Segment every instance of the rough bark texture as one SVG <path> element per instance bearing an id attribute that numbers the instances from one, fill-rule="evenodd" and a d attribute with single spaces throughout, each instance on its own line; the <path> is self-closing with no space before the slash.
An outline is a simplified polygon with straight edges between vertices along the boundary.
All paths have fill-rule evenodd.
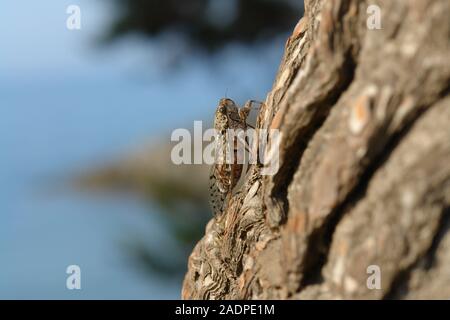
<path id="1" fill-rule="evenodd" d="M 261 176 L 259 167 L 253 165 L 239 193 L 234 196 L 228 209 L 220 218 L 211 220 L 207 226 L 204 237 L 196 246 L 190 257 L 182 293 L 184 299 L 257 299 L 450 298 L 450 292 L 450 26 L 450 2 L 446 0 L 366 0 L 305 0 L 305 13 L 287 42 L 285 53 L 276 81 L 259 115 L 257 126 L 261 128 L 278 128 L 282 133 L 279 170 L 274 176 Z M 381 29 L 369 30 L 366 25 L 368 7 L 371 3 L 381 7 Z M 378 265 L 381 271 L 381 289 L 369 289 L 366 284 L 369 265 Z"/>

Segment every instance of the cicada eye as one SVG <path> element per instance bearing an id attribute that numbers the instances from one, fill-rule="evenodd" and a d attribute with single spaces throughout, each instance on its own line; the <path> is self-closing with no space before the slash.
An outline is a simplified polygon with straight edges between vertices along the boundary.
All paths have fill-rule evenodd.
<path id="1" fill-rule="evenodd" d="M 234 104 L 233 100 L 229 99 L 226 99 L 226 105 L 229 106 L 233 106 Z"/>
<path id="2" fill-rule="evenodd" d="M 226 107 L 224 105 L 220 105 L 219 108 L 219 112 L 223 114 L 226 112 Z"/>

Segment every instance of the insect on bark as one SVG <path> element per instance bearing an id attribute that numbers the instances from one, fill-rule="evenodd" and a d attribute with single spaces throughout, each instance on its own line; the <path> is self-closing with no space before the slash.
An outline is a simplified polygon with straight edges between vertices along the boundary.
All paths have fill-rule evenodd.
<path id="1" fill-rule="evenodd" d="M 215 161 L 211 168 L 209 188 L 210 192 L 210 201 L 214 216 L 220 215 L 225 209 L 232 195 L 234 189 L 242 174 L 244 165 L 240 159 L 243 146 L 248 150 L 248 145 L 245 140 L 240 141 L 235 133 L 240 131 L 244 133 L 250 125 L 247 124 L 247 118 L 252 108 L 252 104 L 257 101 L 252 100 L 248 101 L 245 106 L 239 109 L 233 100 L 226 98 L 222 98 L 219 102 L 215 115 L 214 122 L 214 129 L 216 130 Z"/>

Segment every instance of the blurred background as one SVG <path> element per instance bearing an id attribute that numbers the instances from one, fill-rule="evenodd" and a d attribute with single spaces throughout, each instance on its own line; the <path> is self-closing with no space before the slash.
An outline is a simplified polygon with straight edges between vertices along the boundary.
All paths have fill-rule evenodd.
<path id="1" fill-rule="evenodd" d="M 218 100 L 226 95 L 242 105 L 248 99 L 264 100 L 271 86 L 281 59 L 286 39 L 303 13 L 302 1 L 278 0 L 49 0 L 43 1 L 1 0 L 0 8 L 0 299 L 178 299 L 189 253 L 200 238 L 211 215 L 207 200 L 207 167 L 200 165 L 175 166 L 170 162 L 171 132 L 178 127 L 193 130 L 193 120 L 205 120 L 204 129 L 211 124 Z M 66 268 L 74 264 L 81 267 L 81 290 L 68 290 Z M 72 4 L 80 9 L 81 29 L 69 29 L 66 24 L 74 12 L 66 12 Z"/>

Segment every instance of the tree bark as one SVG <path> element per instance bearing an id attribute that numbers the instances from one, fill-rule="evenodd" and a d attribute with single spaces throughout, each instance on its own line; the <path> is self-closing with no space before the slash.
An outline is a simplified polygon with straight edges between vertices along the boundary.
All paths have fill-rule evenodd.
<path id="1" fill-rule="evenodd" d="M 240 190 L 231 200 L 226 212 L 208 223 L 203 239 L 197 244 L 190 257 L 182 291 L 183 299 L 379 299 L 450 298 L 450 292 L 450 95 L 450 2 L 446 0 L 334 0 L 305 0 L 305 13 L 287 42 L 284 56 L 275 82 L 258 117 L 257 128 L 279 129 L 282 135 L 279 151 L 280 168 L 274 176 L 262 176 L 260 166 L 252 166 Z M 377 5 L 381 10 L 381 29 L 369 29 L 366 21 L 372 16 L 367 10 L 370 5 Z M 371 274 L 371 266 L 380 267 L 381 289 L 369 288 L 367 281 Z"/>

